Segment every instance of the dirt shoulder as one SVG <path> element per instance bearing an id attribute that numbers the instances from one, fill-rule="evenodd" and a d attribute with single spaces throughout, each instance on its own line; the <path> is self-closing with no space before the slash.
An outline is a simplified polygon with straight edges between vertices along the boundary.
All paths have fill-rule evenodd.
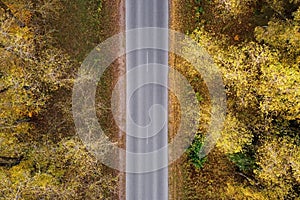
<path id="1" fill-rule="evenodd" d="M 175 0 L 170 2 L 170 16 L 169 25 L 170 29 L 183 33 L 190 29 L 192 29 L 194 12 L 189 12 L 193 9 L 190 9 L 193 5 L 191 0 Z M 169 165 L 169 199 L 181 199 L 184 197 L 183 190 L 185 182 L 184 177 L 182 166 L 186 160 L 186 155 L 184 158 L 180 158 L 175 162 Z M 175 136 L 178 129 L 178 121 L 180 120 L 179 116 L 180 112 L 180 106 L 177 100 L 175 95 L 169 92 L 169 141 Z M 169 66 L 178 70 L 178 66 L 180 65 L 178 56 L 177 56 L 169 52 Z M 169 77 L 169 84 L 176 87 L 176 77 Z M 169 44 L 172 46 L 173 44 Z"/>
<path id="2" fill-rule="evenodd" d="M 105 21 L 101 22 L 103 32 L 106 39 L 114 35 L 125 31 L 125 0 L 103 0 L 103 9 L 102 14 Z M 121 88 L 114 88 L 119 78 L 126 73 L 126 60 L 124 55 L 115 60 L 110 67 L 111 71 L 109 72 L 108 81 L 111 80 L 109 89 L 107 94 L 111 99 L 111 92 L 113 89 L 117 89 L 118 100 L 115 103 L 117 115 L 114 117 L 119 117 L 118 121 L 122 121 L 122 117 L 124 117 L 125 113 L 125 93 L 126 89 L 124 84 Z M 120 148 L 125 148 L 125 142 L 126 134 L 119 129 L 113 118 L 112 113 L 109 113 L 109 124 L 113 124 L 113 127 L 111 131 L 111 140 L 115 141 Z M 112 172 L 118 179 L 118 184 L 116 187 L 117 192 L 116 199 L 122 200 L 126 198 L 125 195 L 126 188 L 125 179 L 125 173 L 121 172 L 117 170 L 112 170 Z M 120 155 L 117 161 L 120 166 L 125 166 L 125 158 Z M 107 103 L 110 105 L 111 100 Z M 119 42 L 122 44 L 122 41 Z"/>

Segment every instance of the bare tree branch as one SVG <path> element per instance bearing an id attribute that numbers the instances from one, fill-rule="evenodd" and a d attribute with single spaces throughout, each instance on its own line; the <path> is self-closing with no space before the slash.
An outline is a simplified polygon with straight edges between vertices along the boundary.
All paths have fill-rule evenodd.
<path id="1" fill-rule="evenodd" d="M 10 87 L 8 87 L 6 88 L 0 89 L 0 93 L 6 92 Z"/>
<path id="2" fill-rule="evenodd" d="M 3 10 L 4 8 L 5 13 L 8 14 L 9 17 L 13 18 L 16 22 L 21 28 L 25 27 L 25 25 L 22 21 L 17 18 L 9 8 L 4 2 L 0 0 L 0 6 Z"/>
<path id="3" fill-rule="evenodd" d="M 12 157 L 0 156 L 0 166 L 6 166 L 11 167 L 16 165 L 19 164 L 23 157 L 20 157 L 16 158 Z"/>

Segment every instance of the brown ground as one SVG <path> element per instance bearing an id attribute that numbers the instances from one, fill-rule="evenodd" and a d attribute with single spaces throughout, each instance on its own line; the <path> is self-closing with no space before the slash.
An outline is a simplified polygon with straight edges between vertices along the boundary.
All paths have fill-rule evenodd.
<path id="1" fill-rule="evenodd" d="M 107 21 L 101 22 L 104 33 L 105 39 L 119 33 L 125 31 L 125 0 L 103 0 L 103 9 L 102 14 Z M 125 65 L 125 56 L 122 56 L 115 61 L 110 67 L 112 68 L 110 75 L 108 78 L 113 77 L 110 88 L 108 97 L 111 97 L 111 89 L 113 89 L 118 80 L 118 78 L 124 74 L 126 70 Z M 111 138 L 112 140 L 117 142 L 119 147 L 125 148 L 125 133 L 118 129 L 117 125 L 115 124 L 113 119 L 111 113 L 109 113 L 110 119 L 114 125 L 113 127 Z M 117 186 L 118 194 L 115 198 L 121 199 L 125 199 L 125 173 L 120 172 L 116 170 L 112 170 L 114 174 L 118 177 L 119 181 L 118 180 L 119 185 Z M 125 114 L 125 94 L 121 92 L 118 94 L 120 100 L 117 104 L 119 114 L 117 116 L 121 116 Z M 117 161 L 124 166 L 125 160 L 121 155 Z M 119 91 L 125 91 L 125 84 L 123 88 L 118 88 Z"/>

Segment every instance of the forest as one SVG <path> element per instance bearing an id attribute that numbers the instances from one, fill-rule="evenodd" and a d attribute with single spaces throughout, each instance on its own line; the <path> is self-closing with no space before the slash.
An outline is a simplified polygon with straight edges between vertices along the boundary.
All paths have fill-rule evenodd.
<path id="1" fill-rule="evenodd" d="M 300 0 L 171 0 L 170 5 L 170 28 L 185 34 L 207 50 L 222 73 L 227 95 L 227 112 L 223 130 L 215 148 L 204 158 L 199 159 L 198 154 L 201 148 L 209 120 L 209 96 L 200 74 L 195 73 L 190 63 L 175 55 L 170 55 L 170 63 L 188 79 L 196 92 L 197 98 L 204 110 L 199 129 L 193 142 L 184 155 L 169 167 L 169 199 L 230 199 L 285 200 L 300 199 Z M 120 0 L 0 0 L 0 192 L 0 199 L 79 199 L 117 199 L 120 192 L 122 175 L 97 161 L 86 149 L 76 134 L 72 116 L 72 89 L 75 77 L 81 63 L 92 49 L 107 38 L 122 30 L 118 16 Z M 115 131 L 109 109 L 110 90 L 115 80 L 114 74 L 116 70 L 107 70 L 105 77 L 99 85 L 99 95 L 103 100 L 98 105 L 99 119 L 111 134 Z"/>

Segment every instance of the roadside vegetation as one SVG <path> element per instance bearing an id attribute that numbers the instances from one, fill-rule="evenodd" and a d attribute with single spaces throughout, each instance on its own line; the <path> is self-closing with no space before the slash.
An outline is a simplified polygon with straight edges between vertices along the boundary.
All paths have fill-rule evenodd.
<path id="1" fill-rule="evenodd" d="M 176 191 L 173 200 L 179 196 L 183 199 L 300 199 L 300 189 L 300 72 L 300 59 L 299 55 L 300 45 L 300 1 L 270 0 L 249 0 L 245 1 L 233 0 L 199 0 L 187 1 L 178 3 L 183 10 L 189 8 L 192 15 L 185 18 L 192 30 L 180 21 L 174 20 L 173 26 L 189 35 L 208 51 L 213 58 L 215 63 L 222 72 L 227 94 L 227 116 L 221 138 L 218 142 L 216 147 L 208 156 L 205 162 L 195 161 L 195 152 L 202 144 L 195 140 L 187 156 L 180 161 L 174 167 L 181 178 L 176 178 L 183 182 L 180 186 L 180 191 Z M 191 73 L 191 66 L 183 61 L 176 60 L 175 67 L 183 72 L 193 82 L 194 78 Z M 194 84 L 194 88 L 201 95 L 205 97 L 206 93 L 200 90 L 206 86 Z M 205 130 L 199 126 L 199 134 L 205 137 Z M 185 14 L 177 17 L 184 18 Z"/>
<path id="2" fill-rule="evenodd" d="M 0 199 L 85 199 L 114 199 L 117 193 L 117 179 L 109 169 L 98 162 L 85 148 L 75 133 L 72 119 L 71 104 L 71 93 L 73 82 L 76 72 L 84 58 L 105 36 L 102 20 L 107 20 L 102 14 L 102 1 L 98 0 L 92 1 L 77 0 L 73 1 L 64 0 L 36 1 L 27 1 L 23 0 L 9 1 L 0 1 L 0 153 Z"/>

